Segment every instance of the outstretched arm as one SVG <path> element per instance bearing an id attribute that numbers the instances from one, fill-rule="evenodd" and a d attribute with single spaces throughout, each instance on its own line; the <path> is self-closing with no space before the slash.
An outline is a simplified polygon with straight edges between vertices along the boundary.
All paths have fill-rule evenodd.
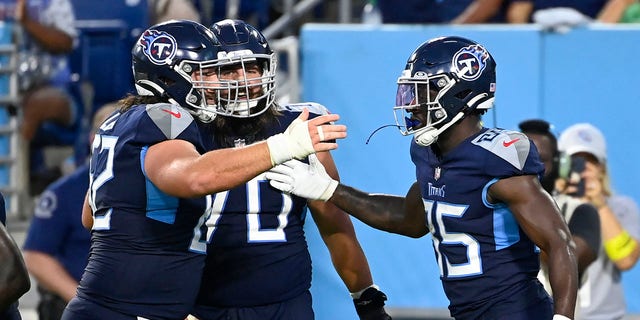
<path id="1" fill-rule="evenodd" d="M 339 120 L 339 116 L 335 114 L 325 115 L 308 120 L 309 111 L 305 109 L 298 118 L 289 126 L 285 132 L 270 137 L 265 141 L 258 142 L 244 147 L 219 149 L 200 155 L 196 149 L 191 143 L 181 140 L 167 140 L 149 147 L 145 157 L 144 169 L 150 180 L 164 192 L 170 195 L 187 198 L 201 196 L 231 189 L 280 163 L 293 159 L 302 159 L 313 153 L 337 149 L 337 144 L 329 141 L 346 137 L 346 126 L 329 123 Z"/>
<path id="2" fill-rule="evenodd" d="M 0 311 L 7 309 L 10 305 L 16 301 L 25 293 L 30 289 L 30 282 L 28 273 L 20 251 L 18 247 L 5 228 L 0 222 L 0 307 Z"/>
<path id="3" fill-rule="evenodd" d="M 376 320 L 382 320 L 391 319 L 384 309 L 386 296 L 374 285 L 367 259 L 359 243 L 352 223 L 348 215 L 330 202 L 320 201 L 309 201 L 309 207 L 324 242 L 329 250 L 334 267 L 351 294 L 360 293 L 354 299 L 357 313 L 361 319 Z M 329 152 L 317 153 L 317 158 L 323 165 L 331 178 L 339 180 L 338 170 Z M 363 299 L 367 299 L 362 303 L 358 303 Z"/>
<path id="4" fill-rule="evenodd" d="M 553 292 L 555 314 L 565 316 L 573 320 L 578 284 L 578 275 L 576 258 L 574 253 L 575 247 L 567 225 L 562 218 L 556 204 L 548 193 L 543 190 L 536 177 L 532 175 L 516 176 L 498 181 L 489 188 L 488 201 L 492 203 L 501 201 L 507 204 L 514 215 L 520 226 L 533 242 L 545 252 L 548 257 L 549 278 Z"/>
<path id="5" fill-rule="evenodd" d="M 383 194 L 377 194 L 367 193 L 354 188 L 341 184 L 337 187 L 333 195 L 329 200 L 336 205 L 350 214 L 368 225 L 377 229 L 416 238 L 423 236 L 428 232 L 424 204 L 421 197 L 418 185 L 416 181 L 410 188 L 405 197 Z"/>
<path id="6" fill-rule="evenodd" d="M 427 233 L 425 209 L 417 182 L 413 184 L 405 197 L 392 195 L 367 193 L 339 183 L 327 174 L 322 164 L 309 157 L 310 165 L 297 161 L 289 161 L 270 170 L 266 175 L 272 186 L 284 192 L 291 193 L 304 198 L 328 201 L 370 226 L 377 229 L 413 237 L 421 237 Z"/>

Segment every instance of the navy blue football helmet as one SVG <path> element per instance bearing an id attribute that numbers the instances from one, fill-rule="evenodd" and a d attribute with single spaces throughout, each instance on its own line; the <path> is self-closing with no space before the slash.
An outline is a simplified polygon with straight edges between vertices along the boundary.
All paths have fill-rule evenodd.
<path id="1" fill-rule="evenodd" d="M 496 84 L 496 63 L 488 51 L 481 45 L 471 40 L 460 37 L 449 36 L 432 39 L 422 44 L 411 54 L 401 75 L 397 81 L 398 87 L 394 111 L 397 125 L 403 135 L 413 134 L 417 144 L 429 145 L 437 140 L 437 136 L 465 116 L 476 110 L 486 110 L 493 107 Z"/>
<path id="2" fill-rule="evenodd" d="M 220 115 L 241 118 L 251 117 L 259 115 L 275 104 L 276 55 L 270 47 L 265 37 L 254 27 L 240 20 L 227 19 L 214 23 L 210 28 L 221 44 L 221 50 L 218 54 L 219 78 L 219 88 L 216 99 L 219 103 L 216 113 Z M 242 73 L 237 71 L 242 69 Z"/>
<path id="3" fill-rule="evenodd" d="M 220 46 L 218 41 L 211 31 L 199 23 L 187 20 L 172 20 L 149 27 L 144 31 L 132 50 L 132 66 L 136 89 L 139 95 L 165 97 L 187 109 L 202 121 L 209 122 L 215 117 L 216 102 L 213 95 L 207 91 L 207 86 L 215 85 L 215 81 L 202 81 L 207 78 L 202 75 L 215 66 Z"/>

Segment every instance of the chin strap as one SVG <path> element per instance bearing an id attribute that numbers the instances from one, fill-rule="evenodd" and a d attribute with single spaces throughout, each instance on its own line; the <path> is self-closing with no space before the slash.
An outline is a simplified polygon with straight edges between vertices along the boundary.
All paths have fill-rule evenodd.
<path id="1" fill-rule="evenodd" d="M 414 133 L 414 139 L 418 145 L 423 146 L 428 146 L 436 142 L 439 135 L 451 126 L 464 117 L 465 114 L 463 112 L 459 112 L 452 120 L 441 127 L 441 128 L 437 129 L 433 127 L 428 127 L 422 128 L 418 130 Z"/>
<path id="2" fill-rule="evenodd" d="M 428 146 L 436 142 L 439 135 L 454 124 L 465 116 L 465 112 L 459 112 L 452 120 L 441 127 L 442 128 L 437 129 L 433 127 L 427 127 L 416 130 L 414 134 L 414 138 L 417 144 L 421 146 Z M 494 102 L 495 98 L 490 98 L 483 102 L 478 105 L 475 109 L 489 109 L 493 107 Z M 480 100 L 488 96 L 488 94 L 484 93 L 478 95 L 473 98 L 467 103 L 467 107 L 470 108 Z"/>

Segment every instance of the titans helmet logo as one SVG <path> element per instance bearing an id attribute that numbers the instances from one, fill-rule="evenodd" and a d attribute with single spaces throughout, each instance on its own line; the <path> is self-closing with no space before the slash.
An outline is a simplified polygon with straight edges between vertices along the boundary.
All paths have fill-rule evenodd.
<path id="1" fill-rule="evenodd" d="M 177 49 L 177 44 L 175 38 L 169 34 L 163 31 L 151 30 L 146 30 L 140 39 L 140 44 L 143 48 L 143 52 L 153 64 L 160 65 L 170 64 L 176 53 Z"/>
<path id="2" fill-rule="evenodd" d="M 472 81 L 480 77 L 486 66 L 486 60 L 488 59 L 489 55 L 485 48 L 479 45 L 472 45 L 460 49 L 453 57 L 453 64 L 456 73 L 460 78 L 468 81 Z"/>

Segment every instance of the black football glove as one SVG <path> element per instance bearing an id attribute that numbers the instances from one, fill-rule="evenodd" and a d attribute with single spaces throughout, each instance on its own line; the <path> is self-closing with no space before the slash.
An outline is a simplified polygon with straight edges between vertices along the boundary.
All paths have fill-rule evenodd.
<path id="1" fill-rule="evenodd" d="M 387 300 L 387 296 L 381 291 L 374 287 L 369 287 L 363 292 L 359 298 L 353 300 L 358 315 L 360 320 L 390 320 L 392 319 L 386 312 L 384 308 L 385 302 Z"/>

